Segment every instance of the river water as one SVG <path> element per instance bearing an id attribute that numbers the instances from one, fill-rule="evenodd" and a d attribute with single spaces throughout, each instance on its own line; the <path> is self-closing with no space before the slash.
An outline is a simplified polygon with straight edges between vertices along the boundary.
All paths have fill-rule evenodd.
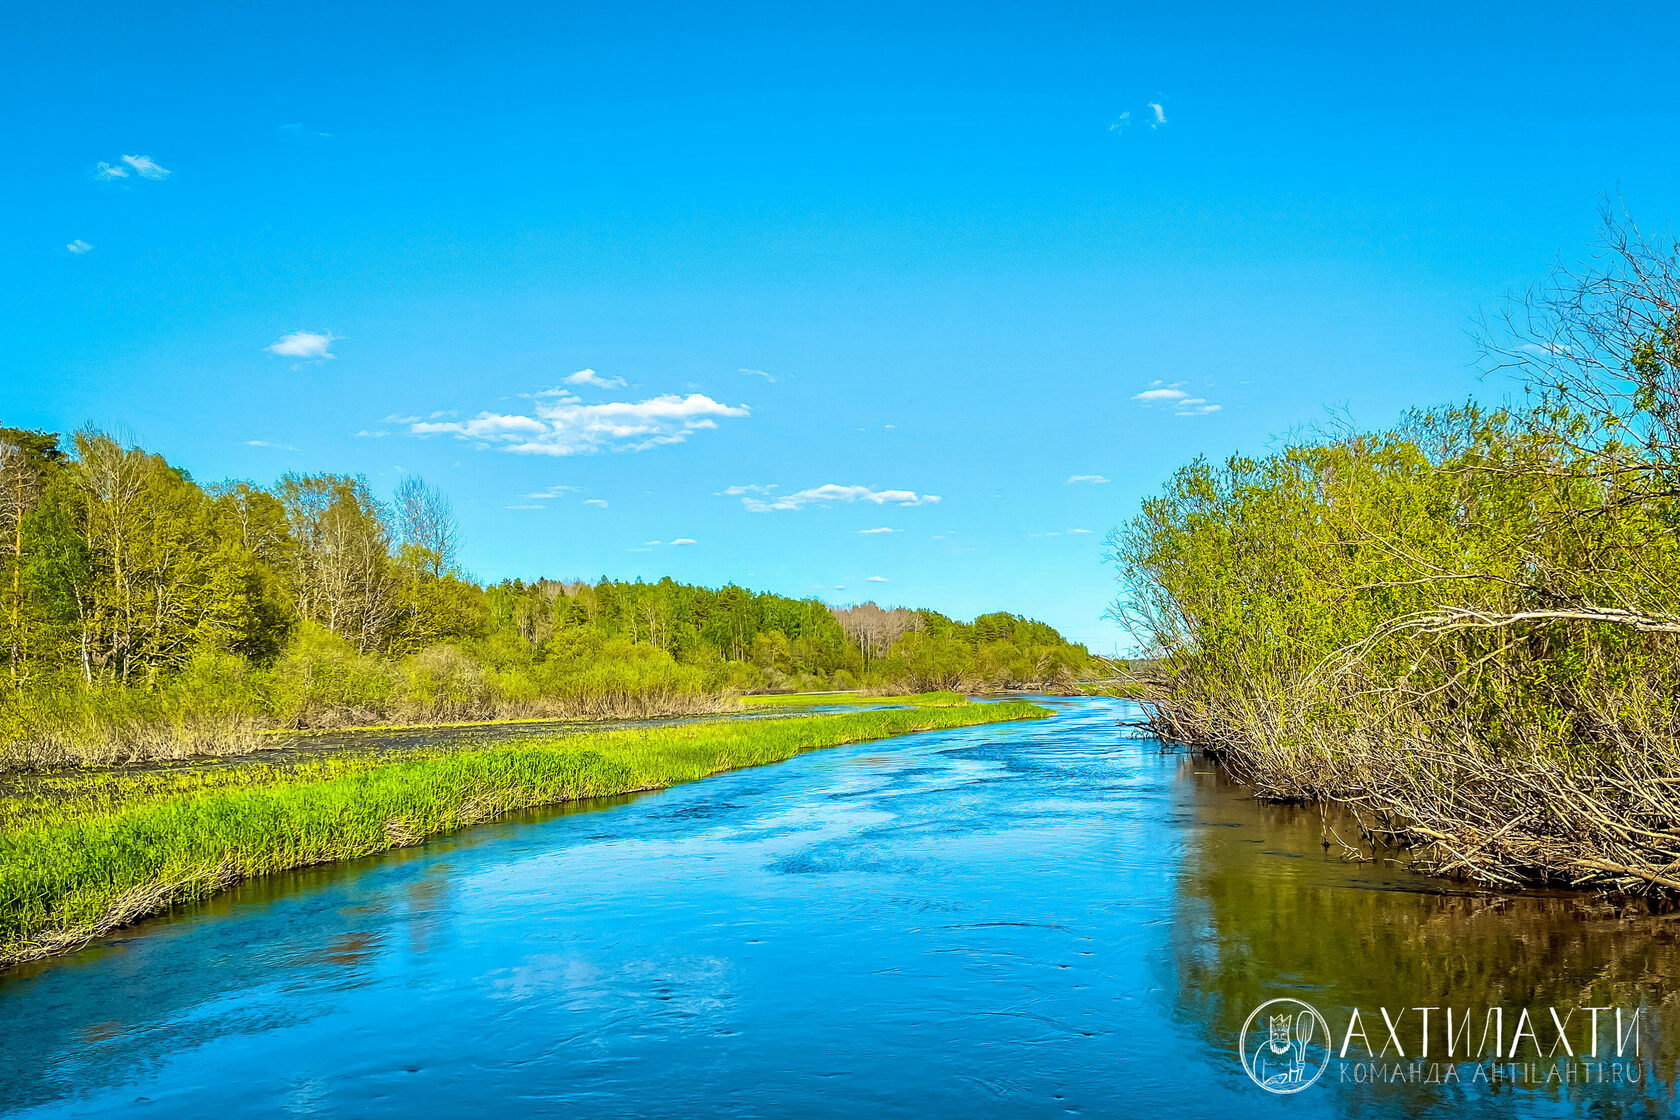
<path id="1" fill-rule="evenodd" d="M 824 1117 L 1674 1115 L 1676 1052 L 1663 1035 L 1680 956 L 1671 919 L 1621 916 L 1603 902 L 1557 894 L 1492 895 L 1337 856 L 1315 811 L 1258 805 L 1207 767 L 1116 726 L 1136 710 L 1120 700 L 1054 700 L 1055 718 L 843 747 L 618 802 L 524 816 L 374 859 L 276 877 L 127 931 L 123 938 L 0 976 L 0 1113 L 21 1116 L 331 1116 Z M 1507 1039 L 1523 1009 L 1557 1008 L 1579 1060 L 1531 1056 L 1557 1043 L 1549 1022 L 1508 1061 L 1420 1058 L 1416 1010 L 1402 1011 L 1396 1038 L 1407 1057 L 1369 1057 L 1388 1039 L 1379 1012 L 1424 1006 L 1471 1011 L 1485 1052 L 1491 1007 Z M 1238 1044 L 1251 1011 L 1272 998 L 1300 999 L 1319 1012 L 1338 1052 L 1321 1054 L 1325 1028 L 1297 1040 L 1318 1081 L 1287 1095 L 1262 1090 L 1245 1071 Z M 1588 1062 L 1581 1026 L 1591 1005 L 1639 1014 L 1639 1050 Z M 1338 1053 L 1356 1008 L 1369 1039 Z M 1615 1055 L 1609 1028 L 1598 1058 Z"/>

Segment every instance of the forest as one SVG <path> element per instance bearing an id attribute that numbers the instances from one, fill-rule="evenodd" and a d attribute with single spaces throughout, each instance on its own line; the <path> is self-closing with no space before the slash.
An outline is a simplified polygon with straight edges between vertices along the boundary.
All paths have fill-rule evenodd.
<path id="1" fill-rule="evenodd" d="M 1123 588 L 1113 612 L 1159 660 L 1146 707 L 1159 734 L 1213 753 L 1267 798 L 1340 801 L 1354 807 L 1369 838 L 1401 841 L 1425 868 L 1496 884 L 1542 882 L 1668 893 L 1680 884 L 1680 374 L 1680 244 L 1647 240 L 1626 218 L 1607 214 L 1602 255 L 1547 278 L 1482 333 L 1490 372 L 1516 375 L 1522 396 L 1497 408 L 1468 403 L 1413 413 L 1383 432 L 1332 425 L 1296 438 L 1269 455 L 1189 463 L 1108 542 Z"/>
<path id="2" fill-rule="evenodd" d="M 746 692 L 825 689 L 992 691 L 1027 686 L 1066 690 L 1087 668 L 1087 653 L 1044 624 L 999 612 L 964 623 L 933 612 L 862 604 L 841 608 L 728 586 L 712 589 L 673 582 L 514 580 L 483 586 L 461 571 L 459 525 L 444 494 L 417 477 L 405 478 L 385 501 L 361 477 L 289 473 L 269 488 L 242 481 L 205 486 L 162 457 L 90 428 L 71 435 L 0 427 L 0 588 L 7 688 L 0 689 L 0 764 L 27 765 L 237 750 L 268 729 L 533 717 L 675 714 L 725 710 Z"/>

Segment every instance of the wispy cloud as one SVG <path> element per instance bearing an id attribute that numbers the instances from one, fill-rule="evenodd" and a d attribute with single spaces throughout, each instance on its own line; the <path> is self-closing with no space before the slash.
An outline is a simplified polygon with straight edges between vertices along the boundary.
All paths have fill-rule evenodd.
<path id="1" fill-rule="evenodd" d="M 623 388 L 627 383 L 622 377 L 604 377 L 600 375 L 593 369 L 582 369 L 562 379 L 566 385 L 587 386 L 605 389 Z M 546 395 L 555 395 L 551 391 Z"/>
<path id="2" fill-rule="evenodd" d="M 1110 482 L 1108 478 L 1099 474 L 1076 474 L 1068 477 L 1065 484 L 1106 484 Z"/>
<path id="3" fill-rule="evenodd" d="M 902 532 L 901 530 L 889 527 L 880 527 L 876 528 L 865 529 L 857 531 L 862 535 L 890 534 Z"/>
<path id="4" fill-rule="evenodd" d="M 141 177 L 150 180 L 163 180 L 173 173 L 168 169 L 161 167 L 147 155 L 122 155 L 122 161 Z"/>
<path id="5" fill-rule="evenodd" d="M 866 582 L 875 583 L 883 583 L 890 582 L 889 578 L 876 575 L 866 577 Z"/>
<path id="6" fill-rule="evenodd" d="M 582 502 L 583 505 L 603 509 L 609 508 L 608 501 L 600 499 L 587 499 Z"/>
<path id="7" fill-rule="evenodd" d="M 1077 528 L 1060 531 L 1050 531 L 1039 533 L 1028 533 L 1030 537 L 1038 538 L 1068 536 L 1075 536 L 1090 535 L 1092 531 L 1088 529 Z"/>
<path id="8" fill-rule="evenodd" d="M 697 541 L 691 538 L 677 538 L 670 542 L 671 546 L 678 547 L 695 545 Z"/>
<path id="9" fill-rule="evenodd" d="M 769 382 L 773 383 L 777 380 L 775 376 L 764 370 L 743 367 L 737 371 L 741 374 L 760 377 Z"/>
<path id="10" fill-rule="evenodd" d="M 390 434 L 389 431 L 368 429 L 364 428 L 354 433 L 354 438 L 371 438 L 373 439 L 384 438 Z"/>
<path id="11" fill-rule="evenodd" d="M 1167 124 L 1167 117 L 1164 106 L 1164 99 L 1159 99 L 1146 102 L 1141 114 L 1141 118 L 1151 131 L 1158 130 Z M 1128 131 L 1133 121 L 1133 112 L 1129 109 L 1119 113 L 1117 117 L 1108 125 L 1108 131 L 1111 135 L 1122 136 Z"/>
<path id="12" fill-rule="evenodd" d="M 1174 414 L 1178 416 L 1190 416 L 1210 414 L 1221 411 L 1221 406 L 1201 398 L 1187 398 L 1178 402 Z"/>
<path id="13" fill-rule="evenodd" d="M 875 490 L 865 486 L 836 484 L 832 483 L 784 495 L 760 497 L 743 495 L 741 499 L 744 507 L 753 512 L 798 510 L 813 505 L 849 504 L 861 501 L 877 505 L 915 506 L 940 502 L 940 496 L 899 489 Z"/>
<path id="14" fill-rule="evenodd" d="M 697 544 L 697 540 L 690 538 L 677 538 L 667 542 L 656 540 L 644 541 L 644 548 L 667 547 L 676 547 L 691 546 Z"/>
<path id="15" fill-rule="evenodd" d="M 75 239 L 66 245 L 67 250 L 73 254 L 80 255 L 90 252 L 95 246 L 81 239 Z"/>
<path id="16" fill-rule="evenodd" d="M 541 500 L 548 500 L 558 498 L 568 493 L 576 493 L 578 488 L 567 485 L 554 485 L 533 493 L 523 495 L 526 499 Z"/>
<path id="17" fill-rule="evenodd" d="M 122 155 L 119 163 L 101 162 L 97 164 L 96 177 L 105 180 L 125 180 L 133 176 L 155 181 L 166 179 L 172 172 L 156 163 L 151 157 L 144 155 Z"/>
<path id="18" fill-rule="evenodd" d="M 1131 398 L 1146 406 L 1163 405 L 1171 408 L 1176 417 L 1205 415 L 1221 411 L 1221 406 L 1200 397 L 1193 396 L 1183 388 L 1183 382 L 1176 382 L 1169 385 L 1157 380 Z"/>
<path id="19" fill-rule="evenodd" d="M 321 361 L 332 360 L 337 357 L 330 352 L 330 345 L 338 339 L 329 332 L 320 333 L 300 330 L 288 333 L 265 349 L 278 356 L 306 361 Z"/>
<path id="20" fill-rule="evenodd" d="M 265 440 L 248 440 L 244 442 L 246 446 L 287 451 L 295 451 L 298 449 L 294 446 Z"/>
<path id="21" fill-rule="evenodd" d="M 533 401 L 534 415 L 485 412 L 462 421 L 410 421 L 408 433 L 418 436 L 447 435 L 513 453 L 565 456 L 608 450 L 637 451 L 684 442 L 696 431 L 716 429 L 719 418 L 739 418 L 751 414 L 747 405 L 729 406 L 698 393 L 685 396 L 669 394 L 637 402 L 585 404 L 569 394 Z"/>
<path id="22" fill-rule="evenodd" d="M 281 124 L 280 129 L 282 133 L 292 138 L 310 140 L 328 139 L 332 137 L 331 133 L 307 127 L 300 122 Z"/>

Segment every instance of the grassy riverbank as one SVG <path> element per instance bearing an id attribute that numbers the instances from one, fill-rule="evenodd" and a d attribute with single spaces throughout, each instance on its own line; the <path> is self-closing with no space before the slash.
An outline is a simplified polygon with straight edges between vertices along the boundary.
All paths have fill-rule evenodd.
<path id="1" fill-rule="evenodd" d="M 597 796 L 662 788 L 734 769 L 782 761 L 804 751 L 924 731 L 1043 717 L 1047 709 L 1014 701 L 688 725 L 519 741 L 486 749 L 418 752 L 396 762 L 366 755 L 329 757 L 288 767 L 254 764 L 234 768 L 67 776 L 36 781 L 0 804 L 0 964 L 67 951 L 113 929 L 178 903 L 201 899 L 242 879 L 291 868 L 363 856 L 489 820 L 510 811 Z"/>
<path id="2" fill-rule="evenodd" d="M 794 709 L 830 706 L 896 706 L 935 707 L 961 705 L 968 702 L 964 695 L 950 690 L 907 695 L 875 695 L 853 692 L 822 692 L 783 694 L 751 694 L 740 698 L 742 705 L 749 709 Z"/>

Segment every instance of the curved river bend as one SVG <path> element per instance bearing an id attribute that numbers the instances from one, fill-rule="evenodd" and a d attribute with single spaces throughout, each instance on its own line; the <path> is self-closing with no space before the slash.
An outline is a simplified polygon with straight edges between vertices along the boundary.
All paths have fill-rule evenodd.
<path id="1" fill-rule="evenodd" d="M 1675 1053 L 1662 1034 L 1680 961 L 1672 920 L 1623 918 L 1592 898 L 1482 894 L 1370 864 L 1346 864 L 1322 846 L 1317 812 L 1258 805 L 1194 761 L 1124 735 L 1115 723 L 1136 710 L 1117 700 L 1067 700 L 1053 719 L 838 748 L 613 804 L 526 816 L 374 859 L 276 877 L 131 931 L 127 938 L 0 976 L 0 1113 L 22 1117 L 331 1115 L 672 1117 L 1397 1116 L 1673 1116 Z M 1619 1005 L 1644 1017 L 1637 1079 L 1535 1083 L 1477 1078 L 1350 1080 L 1336 1060 L 1316 1084 L 1288 1097 L 1260 1090 L 1239 1064 L 1236 1040 L 1251 1009 L 1274 997 L 1297 997 L 1322 1010 L 1336 1035 L 1353 1007 L 1561 1008 Z"/>

